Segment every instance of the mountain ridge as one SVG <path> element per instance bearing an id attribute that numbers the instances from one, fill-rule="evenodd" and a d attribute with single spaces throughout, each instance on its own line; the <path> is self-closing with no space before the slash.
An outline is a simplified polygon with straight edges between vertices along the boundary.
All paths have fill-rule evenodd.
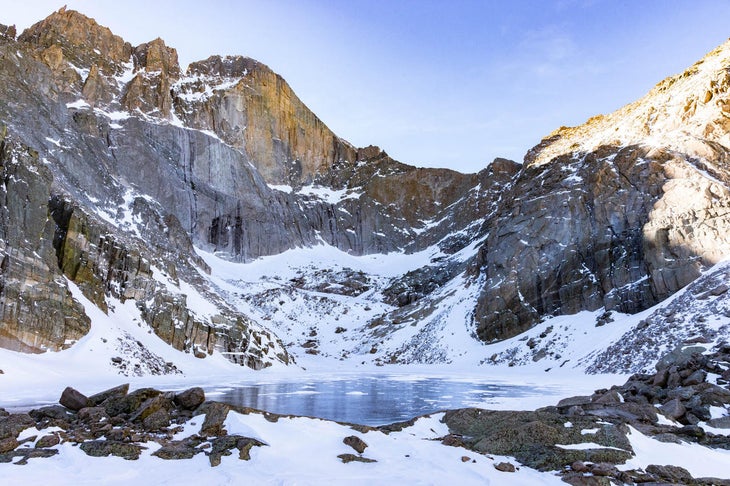
<path id="1" fill-rule="evenodd" d="M 482 365 L 506 359 L 484 343 L 507 343 L 559 316 L 590 313 L 585 332 L 615 315 L 636 314 L 665 301 L 730 253 L 726 111 L 730 46 L 726 43 L 682 75 L 666 80 L 641 100 L 578 127 L 558 129 L 526 154 L 524 165 L 498 158 L 477 174 L 418 168 L 394 160 L 378 147 L 356 148 L 337 136 L 298 99 L 286 81 L 261 62 L 240 56 L 213 56 L 180 69 L 176 51 L 158 38 L 135 47 L 79 12 L 61 9 L 16 37 L 11 27 L 0 41 L 0 119 L 7 130 L 3 134 L 0 311 L 0 346 L 29 351 L 66 349 L 88 332 L 88 313 L 71 291 L 76 288 L 95 306 L 109 314 L 133 301 L 140 323 L 176 349 L 204 357 L 217 352 L 255 369 L 321 354 L 338 359 L 363 359 L 380 364 L 404 362 L 449 363 L 469 347 Z M 289 280 L 262 275 L 253 283 L 241 277 L 219 277 L 220 263 L 211 268 L 211 255 L 245 264 L 319 245 L 360 258 L 401 254 L 420 263 L 397 272 L 374 273 L 316 262 L 281 271 Z M 534 360 L 559 361 L 561 352 L 527 348 Z M 295 320 L 302 315 L 316 316 L 302 330 Z M 41 323 L 37 309 L 53 309 Z M 709 335 L 713 343 L 725 334 Z"/>

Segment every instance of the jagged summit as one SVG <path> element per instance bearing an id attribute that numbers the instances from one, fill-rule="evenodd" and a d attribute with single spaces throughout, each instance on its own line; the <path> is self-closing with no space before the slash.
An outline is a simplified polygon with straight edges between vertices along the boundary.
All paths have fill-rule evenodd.
<path id="1" fill-rule="evenodd" d="M 539 165 L 563 154 L 575 152 L 591 152 L 602 146 L 624 146 L 637 144 L 675 150 L 708 160 L 717 159 L 717 144 L 730 148 L 730 39 L 682 73 L 667 78 L 659 83 L 644 97 L 610 114 L 592 117 L 584 124 L 577 127 L 561 127 L 549 135 L 526 155 L 524 162 Z"/>
<path id="2" fill-rule="evenodd" d="M 105 75 L 116 75 L 121 73 L 121 65 L 128 61 L 133 51 L 131 44 L 114 34 L 106 27 L 101 26 L 94 20 L 74 10 L 68 10 L 64 7 L 27 29 L 18 37 L 19 41 L 33 45 L 44 60 L 60 65 L 59 52 L 70 62 L 80 68 L 89 68 L 93 65 L 97 65 Z"/>

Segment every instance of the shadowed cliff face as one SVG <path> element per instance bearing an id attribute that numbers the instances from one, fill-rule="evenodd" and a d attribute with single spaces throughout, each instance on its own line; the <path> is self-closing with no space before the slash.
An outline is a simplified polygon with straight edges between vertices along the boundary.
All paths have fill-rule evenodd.
<path id="1" fill-rule="evenodd" d="M 72 297 L 57 265 L 53 244 L 55 223 L 48 218 L 48 206 L 52 177 L 49 170 L 39 161 L 38 154 L 9 141 L 3 130 L 0 147 L 0 347 L 26 352 L 65 349 L 89 331 L 90 323 L 82 306 Z"/>

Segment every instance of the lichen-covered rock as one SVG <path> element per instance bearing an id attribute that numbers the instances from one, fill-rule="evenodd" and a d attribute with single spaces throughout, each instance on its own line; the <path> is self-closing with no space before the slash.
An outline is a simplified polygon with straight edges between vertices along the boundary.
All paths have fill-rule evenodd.
<path id="1" fill-rule="evenodd" d="M 227 434 L 227 433 L 224 427 L 224 423 L 230 410 L 230 406 L 226 404 L 218 402 L 212 402 L 206 406 L 204 413 L 205 413 L 205 418 L 201 427 L 199 434 L 204 437 L 219 437 Z"/>
<path id="2" fill-rule="evenodd" d="M 542 470 L 556 470 L 576 461 L 583 461 L 621 463 L 631 457 L 632 451 L 629 441 L 615 426 L 604 423 L 597 417 L 583 416 L 566 416 L 552 410 L 540 410 L 533 412 L 507 412 L 472 409 L 463 409 L 445 412 L 443 420 L 448 426 L 451 433 L 459 434 L 467 447 L 482 453 L 514 456 L 521 464 Z M 585 436 L 580 432 L 585 429 L 597 429 L 598 431 L 590 440 L 608 448 L 578 450 L 556 447 L 556 444 L 567 445 L 586 442 Z M 566 427 L 566 422 L 571 422 L 572 427 Z"/>
<path id="3" fill-rule="evenodd" d="M 83 442 L 80 447 L 87 455 L 95 457 L 106 457 L 111 455 L 123 458 L 127 460 L 134 460 L 138 459 L 144 447 L 137 444 L 104 440 L 94 440 Z"/>
<path id="4" fill-rule="evenodd" d="M 126 396 L 129 390 L 129 382 L 109 389 L 98 393 L 91 396 L 89 398 L 96 406 L 111 398 L 120 398 Z"/>

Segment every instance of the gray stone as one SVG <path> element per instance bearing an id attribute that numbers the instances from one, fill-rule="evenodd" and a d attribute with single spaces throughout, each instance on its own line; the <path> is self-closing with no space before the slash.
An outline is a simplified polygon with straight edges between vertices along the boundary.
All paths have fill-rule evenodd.
<path id="1" fill-rule="evenodd" d="M 199 387 L 194 387 L 179 393 L 175 395 L 174 400 L 181 407 L 188 410 L 194 410 L 205 401 L 205 394 L 203 389 Z"/>
<path id="2" fill-rule="evenodd" d="M 93 404 L 88 397 L 71 387 L 64 388 L 64 390 L 59 401 L 60 404 L 69 409 L 77 412 L 83 408 L 93 406 Z"/>
<path id="3" fill-rule="evenodd" d="M 715 428 L 726 429 L 730 429 L 730 415 L 727 416 L 711 419 L 707 421 L 708 425 Z"/>
<path id="4" fill-rule="evenodd" d="M 686 378 L 682 381 L 683 386 L 691 386 L 698 385 L 701 383 L 705 382 L 706 377 L 706 373 L 702 370 L 696 370 Z"/>
<path id="5" fill-rule="evenodd" d="M 89 399 L 96 405 L 100 404 L 106 400 L 112 398 L 120 398 L 126 396 L 128 392 L 129 388 L 129 383 L 114 387 L 91 396 Z"/>
<path id="6" fill-rule="evenodd" d="M 676 420 L 682 418 L 686 412 L 686 409 L 682 403 L 677 397 L 664 404 L 660 408 L 664 415 L 672 419 Z"/>

